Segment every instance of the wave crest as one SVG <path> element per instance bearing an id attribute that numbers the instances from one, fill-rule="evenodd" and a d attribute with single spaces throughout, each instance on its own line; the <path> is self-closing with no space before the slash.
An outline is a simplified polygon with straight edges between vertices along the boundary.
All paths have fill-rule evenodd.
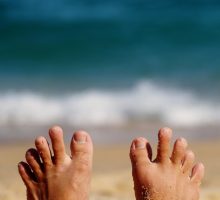
<path id="1" fill-rule="evenodd" d="M 191 92 L 173 88 L 169 88 L 156 84 L 151 81 L 139 81 L 136 85 L 129 89 L 113 90 L 90 90 L 78 92 L 71 94 L 66 94 L 62 96 L 46 96 L 42 94 L 31 92 L 8 92 L 0 95 L 0 126 L 21 125 L 45 125 L 53 123 L 62 123 L 72 125 L 89 126 L 125 125 L 133 121 L 145 121 L 152 119 L 175 126 L 197 126 L 203 124 L 217 124 L 220 119 L 220 105 L 213 105 L 211 102 L 203 100 Z"/>

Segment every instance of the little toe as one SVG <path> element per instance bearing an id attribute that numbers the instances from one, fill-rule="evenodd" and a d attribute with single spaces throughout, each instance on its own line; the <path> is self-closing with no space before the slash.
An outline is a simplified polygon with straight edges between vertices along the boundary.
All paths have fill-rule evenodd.
<path id="1" fill-rule="evenodd" d="M 86 168 L 86 170 L 91 169 L 92 167 L 93 146 L 92 141 L 90 135 L 86 132 L 84 131 L 79 131 L 75 132 L 72 138 L 70 146 L 72 158 L 74 162 L 76 168 L 77 168 L 82 171 Z"/>
<path id="2" fill-rule="evenodd" d="M 141 165 L 147 166 L 145 165 L 151 163 L 152 151 L 151 147 L 147 140 L 144 138 L 140 137 L 135 139 L 134 139 L 131 145 L 130 151 L 130 155 L 132 166 L 135 167 Z"/>
<path id="3" fill-rule="evenodd" d="M 183 173 L 188 175 L 189 176 L 191 172 L 195 158 L 195 157 L 194 153 L 190 150 L 186 151 L 186 152 L 183 159 L 182 166 Z"/>
<path id="4" fill-rule="evenodd" d="M 21 177 L 23 181 L 27 188 L 28 189 L 33 189 L 34 187 L 35 176 L 34 175 L 31 171 L 31 170 L 28 164 L 24 162 L 20 162 L 18 165 L 18 170 Z"/>
<path id="5" fill-rule="evenodd" d="M 53 127 L 49 130 L 49 134 L 51 139 L 53 151 L 54 153 L 54 163 L 56 164 L 63 163 L 63 162 L 65 158 L 66 153 L 65 152 L 65 146 L 63 138 L 63 131 L 59 126 L 55 126 Z"/>
<path id="6" fill-rule="evenodd" d="M 199 185 L 200 185 L 202 180 L 204 176 L 205 169 L 203 164 L 201 163 L 196 164 L 193 168 L 192 171 L 191 181 L 196 184 Z"/>
<path id="7" fill-rule="evenodd" d="M 173 151 L 171 157 L 171 161 L 175 164 L 177 165 L 181 164 L 182 160 L 183 160 L 187 145 L 187 141 L 184 138 L 180 138 L 176 140 L 174 146 Z"/>
<path id="8" fill-rule="evenodd" d="M 43 162 L 44 167 L 45 169 L 50 168 L 54 165 L 53 164 L 50 151 L 47 140 L 43 137 L 41 136 L 37 138 L 36 137 L 35 144 L 35 145 L 40 156 Z"/>
<path id="9" fill-rule="evenodd" d="M 43 177 L 43 174 L 41 164 L 40 158 L 38 152 L 34 149 L 33 148 L 29 149 L 26 153 L 25 157 L 26 157 L 27 162 L 33 171 L 38 181 L 41 181 Z"/>
<path id="10" fill-rule="evenodd" d="M 169 157 L 170 143 L 171 138 L 172 134 L 172 130 L 169 128 L 164 128 L 160 129 L 160 130 L 158 134 L 158 141 L 157 156 L 156 160 L 157 162 L 161 162 L 161 163 L 169 161 Z"/>

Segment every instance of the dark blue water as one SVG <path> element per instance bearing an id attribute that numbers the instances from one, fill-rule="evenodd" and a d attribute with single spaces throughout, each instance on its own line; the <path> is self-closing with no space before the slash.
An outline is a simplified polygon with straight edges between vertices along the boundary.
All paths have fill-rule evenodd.
<path id="1" fill-rule="evenodd" d="M 114 1 L 63 1 L 59 0 L 53 1 L 12 1 L 0 1 L 0 8 L 1 17 L 0 26 L 0 72 L 1 88 L 33 88 L 37 89 L 59 87 L 66 90 L 76 87 L 127 86 L 140 79 L 148 78 L 161 80 L 170 83 L 193 88 L 201 86 L 208 90 L 212 88 L 216 92 L 220 84 L 219 78 L 220 74 L 220 3 L 216 1 L 133 1 L 126 0 Z"/>
<path id="2" fill-rule="evenodd" d="M 168 1 L 116 0 L 65 1 L 61 0 L 19 0 L 1 0 L 0 5 L 0 76 L 1 106 L 0 110 L 4 117 L 0 118 L 2 124 L 33 122 L 41 124 L 55 120 L 71 121 L 70 118 L 80 122 L 85 121 L 92 124 L 104 124 L 112 115 L 112 123 L 128 121 L 132 119 L 142 119 L 155 118 L 177 124 L 188 125 L 206 122 L 213 118 L 218 121 L 220 117 L 214 112 L 220 108 L 219 100 L 220 76 L 220 1 L 182 1 L 172 0 Z M 41 115 L 42 111 L 47 111 L 44 120 L 32 116 L 33 109 Z M 92 116 L 99 113 L 96 119 L 86 116 L 86 110 L 94 109 Z M 71 111 L 77 115 L 69 115 L 69 107 L 81 107 L 82 109 Z M 171 117 L 167 108 L 172 105 L 174 110 Z M 140 108 L 136 106 L 135 101 L 139 102 Z M 188 112 L 182 114 L 188 106 Z M 190 114 L 191 118 L 183 122 Z M 83 99 L 82 102 L 78 99 L 79 95 Z M 144 104 L 146 98 L 149 104 Z M 75 116 L 81 115 L 80 120 Z M 63 95 L 63 100 L 59 98 Z"/>

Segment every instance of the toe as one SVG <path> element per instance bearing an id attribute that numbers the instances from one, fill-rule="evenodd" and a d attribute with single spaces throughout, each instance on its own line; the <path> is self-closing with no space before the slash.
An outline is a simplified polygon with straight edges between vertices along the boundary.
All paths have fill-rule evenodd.
<path id="1" fill-rule="evenodd" d="M 193 152 L 189 150 L 187 151 L 186 151 L 185 155 L 184 155 L 182 167 L 183 173 L 188 175 L 189 176 L 191 172 L 195 158 L 195 156 Z"/>
<path id="2" fill-rule="evenodd" d="M 159 162 L 167 162 L 169 159 L 170 140 L 172 135 L 172 130 L 169 128 L 163 128 L 161 129 L 160 130 L 158 136 L 158 141 L 159 139 L 158 143 L 157 156 L 156 161 Z"/>
<path id="3" fill-rule="evenodd" d="M 93 151 L 93 147 L 91 138 L 87 132 L 83 131 L 78 131 L 76 132 L 75 132 L 72 138 L 71 143 L 70 145 L 72 158 L 75 164 L 74 166 L 80 170 L 82 170 L 83 172 L 86 166 L 86 170 L 91 169 L 92 165 L 92 159 Z"/>
<path id="4" fill-rule="evenodd" d="M 42 136 L 38 137 L 35 141 L 35 145 L 40 156 L 43 162 L 44 167 L 45 169 L 50 168 L 54 165 L 53 164 L 50 151 L 47 140 L 43 137 Z"/>
<path id="5" fill-rule="evenodd" d="M 54 153 L 54 163 L 56 164 L 63 163 L 66 154 L 65 153 L 65 146 L 63 138 L 63 131 L 60 127 L 56 126 L 55 126 L 49 130 L 49 134 L 51 139 L 53 151 Z"/>
<path id="6" fill-rule="evenodd" d="M 141 192 L 141 187 L 138 180 L 139 173 L 141 173 L 143 176 L 142 172 L 144 171 L 140 168 L 144 169 L 147 167 L 145 166 L 151 164 L 152 154 L 152 149 L 150 145 L 146 139 L 141 137 L 138 138 L 134 139 L 131 145 L 130 150 L 130 156 L 132 167 L 132 174 L 134 183 L 134 187 L 136 198 L 137 198 L 140 196 Z"/>
<path id="7" fill-rule="evenodd" d="M 28 189 L 33 189 L 34 187 L 34 180 L 35 178 L 28 164 L 24 162 L 20 162 L 18 165 L 18 170 L 21 177 L 23 181 L 27 188 Z"/>
<path id="8" fill-rule="evenodd" d="M 135 167 L 141 165 L 147 166 L 145 165 L 151 163 L 152 151 L 150 145 L 146 139 L 141 137 L 134 139 L 133 141 L 130 150 L 130 155 L 132 166 Z"/>
<path id="9" fill-rule="evenodd" d="M 171 160 L 174 164 L 178 165 L 181 164 L 182 160 L 183 160 L 187 145 L 187 141 L 183 138 L 178 138 L 180 139 L 177 139 L 174 145 L 173 151 L 172 153 Z"/>
<path id="10" fill-rule="evenodd" d="M 37 150 L 33 149 L 29 149 L 26 153 L 25 157 L 26 157 L 27 162 L 33 171 L 38 181 L 41 181 L 43 177 L 43 174 L 41 166 L 40 158 L 38 153 Z"/>
<path id="11" fill-rule="evenodd" d="M 192 171 L 191 181 L 196 184 L 199 185 L 200 185 L 202 180 L 204 176 L 204 170 L 205 172 L 204 165 L 201 163 L 196 164 L 193 168 Z"/>

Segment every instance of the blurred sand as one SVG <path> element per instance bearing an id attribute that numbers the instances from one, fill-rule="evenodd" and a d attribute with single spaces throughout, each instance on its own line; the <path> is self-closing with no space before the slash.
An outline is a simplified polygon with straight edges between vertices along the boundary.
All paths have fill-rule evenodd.
<path id="1" fill-rule="evenodd" d="M 131 172 L 128 153 L 129 145 L 125 145 L 123 146 L 112 146 L 102 147 L 100 146 L 95 148 L 94 166 L 94 170 L 92 182 L 91 199 L 94 200 L 130 200 L 134 199 L 132 181 L 130 173 Z M 25 150 L 33 145 L 28 143 L 24 144 L 0 144 L 0 200 L 21 200 L 25 199 L 25 188 L 17 172 L 17 163 L 24 158 Z M 220 166 L 220 141 L 209 141 L 192 144 L 190 146 L 196 154 L 198 159 L 204 163 L 206 167 L 206 176 L 202 186 L 202 193 L 201 200 L 216 200 L 220 199 L 220 172 L 219 174 Z"/>

